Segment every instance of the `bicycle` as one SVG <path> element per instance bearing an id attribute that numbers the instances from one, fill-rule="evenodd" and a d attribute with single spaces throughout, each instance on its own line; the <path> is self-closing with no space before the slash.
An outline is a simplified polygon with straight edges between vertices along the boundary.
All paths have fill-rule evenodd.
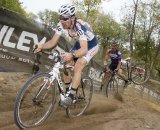
<path id="1" fill-rule="evenodd" d="M 138 63 L 134 65 L 131 65 L 130 60 L 130 58 L 128 58 L 124 61 L 126 61 L 126 65 L 125 67 L 127 74 L 128 84 L 130 84 L 132 82 L 137 85 L 140 85 L 145 83 L 149 80 L 150 76 L 150 70 L 148 66 L 149 65 L 146 65 L 142 63 Z M 108 82 L 103 85 L 107 84 L 106 85 L 106 95 L 108 98 L 109 94 L 114 95 L 116 95 L 118 92 L 119 86 L 118 88 L 119 84 L 117 83 L 119 83 L 124 87 L 122 88 L 127 88 L 126 83 L 123 83 L 122 81 L 125 81 L 120 77 L 118 76 L 116 71 L 112 71 L 114 72 L 109 73 L 109 77 Z M 105 70 L 102 71 L 102 73 L 106 73 L 106 72 L 108 73 L 105 68 Z M 117 81 L 120 79 L 120 81 L 121 79 L 121 83 Z"/>
<path id="2" fill-rule="evenodd" d="M 65 89 L 62 80 L 61 74 L 62 72 L 66 72 L 66 69 L 71 69 L 71 70 L 75 67 L 73 66 L 66 66 L 64 62 L 60 56 L 59 52 L 56 49 L 55 51 L 49 54 L 53 56 L 53 58 L 54 64 L 51 70 L 47 73 L 42 72 L 34 75 L 29 79 L 27 81 L 22 87 L 17 96 L 16 99 L 14 110 L 14 120 L 16 125 L 21 129 L 34 127 L 44 122 L 51 113 L 56 103 L 57 96 L 59 96 L 60 100 L 64 98 L 65 93 Z M 73 101 L 72 105 L 66 108 L 63 108 L 66 110 L 66 114 L 71 118 L 81 116 L 85 111 L 88 107 L 91 101 L 93 91 L 93 87 L 92 80 L 87 76 L 81 77 L 81 81 L 80 86 L 79 86 Z M 58 102 L 60 106 L 60 101 Z M 59 93 L 59 95 L 56 94 Z"/>
<path id="3" fill-rule="evenodd" d="M 118 71 L 114 71 L 112 72 L 105 69 L 103 72 L 102 71 L 100 75 L 104 73 L 107 73 L 107 77 L 110 77 L 105 81 L 104 86 L 106 85 L 105 93 L 108 98 L 109 96 L 109 94 L 114 96 L 115 95 L 118 93 L 118 83 L 116 79 L 115 80 L 115 76 L 117 72 Z M 102 92 L 102 85 L 100 89 L 101 89 Z"/>
<path id="4" fill-rule="evenodd" d="M 130 58 L 126 58 L 125 61 L 126 61 L 126 65 L 127 77 L 130 82 L 132 82 L 137 85 L 141 85 L 145 83 L 149 80 L 150 76 L 150 67 L 149 65 L 142 62 L 137 63 L 133 64 L 132 65 L 131 60 Z"/>

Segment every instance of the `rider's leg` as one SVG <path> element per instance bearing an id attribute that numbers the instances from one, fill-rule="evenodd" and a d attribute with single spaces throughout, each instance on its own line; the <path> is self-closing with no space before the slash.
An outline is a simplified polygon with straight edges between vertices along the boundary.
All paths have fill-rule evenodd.
<path id="1" fill-rule="evenodd" d="M 122 69 L 119 69 L 117 73 L 123 80 L 128 81 L 127 77 L 124 75 Z"/>
<path id="2" fill-rule="evenodd" d="M 123 73 L 122 69 L 120 69 L 118 70 L 118 74 L 125 82 L 124 88 L 125 87 L 127 86 L 129 82 L 127 78 Z"/>
<path id="3" fill-rule="evenodd" d="M 65 84 L 66 90 L 67 91 L 68 91 L 71 83 L 71 74 L 70 69 L 66 69 L 67 73 L 63 73 L 63 80 Z M 66 64 L 69 65 L 73 65 L 73 61 L 70 61 Z"/>
<path id="4" fill-rule="evenodd" d="M 109 66 L 106 65 L 105 67 L 106 71 L 107 71 L 102 79 L 102 81 L 100 89 L 102 90 L 102 88 L 104 85 L 104 84 L 108 82 L 110 76 L 110 72 L 108 71 L 114 71 L 115 68 L 112 64 L 112 62 Z"/>
<path id="5" fill-rule="evenodd" d="M 65 95 L 65 99 L 61 101 L 61 106 L 62 104 L 65 108 L 66 107 L 72 104 L 72 99 L 73 101 L 74 96 L 76 93 L 78 87 L 80 83 L 82 71 L 85 66 L 87 63 L 85 59 L 81 58 L 79 58 L 75 64 L 74 70 L 74 74 L 71 85 L 69 89 Z"/>
<path id="6" fill-rule="evenodd" d="M 103 76 L 100 89 L 101 91 L 104 85 L 107 81 L 109 78 L 109 73 L 106 72 L 104 75 L 104 78 Z"/>
<path id="7" fill-rule="evenodd" d="M 101 86 L 103 86 L 105 82 L 105 80 L 107 77 L 107 73 L 105 73 L 103 77 L 102 78 Z M 106 72 L 107 71 L 107 65 L 104 65 L 104 69 L 103 72 Z"/>
<path id="8" fill-rule="evenodd" d="M 74 70 L 74 74 L 72 82 L 72 88 L 77 89 L 80 83 L 82 71 L 85 66 L 87 63 L 87 61 L 83 58 L 79 58 L 75 64 Z"/>
<path id="9" fill-rule="evenodd" d="M 61 102 L 63 106 L 68 106 L 72 104 L 72 102 L 73 98 L 76 93 L 77 89 L 79 85 L 80 84 L 82 71 L 86 64 L 89 63 L 89 62 L 92 58 L 98 51 L 98 45 L 94 47 L 88 51 L 86 55 L 81 58 L 78 58 L 78 59 L 75 64 L 74 71 L 74 75 L 72 81 L 71 86 L 68 92 L 66 93 L 65 98 L 62 102 Z"/>
<path id="10" fill-rule="evenodd" d="M 98 51 L 98 45 L 94 47 L 88 51 L 86 55 L 81 58 L 80 58 L 76 61 L 74 70 L 74 74 L 72 82 L 72 88 L 77 89 L 80 83 L 81 78 L 81 74 L 83 69 L 88 62 L 89 64 L 89 62 Z"/>

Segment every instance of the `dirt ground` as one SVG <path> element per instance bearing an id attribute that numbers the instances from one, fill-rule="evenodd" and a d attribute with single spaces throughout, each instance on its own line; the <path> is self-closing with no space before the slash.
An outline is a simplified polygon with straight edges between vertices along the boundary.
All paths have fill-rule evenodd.
<path id="1" fill-rule="evenodd" d="M 50 116 L 44 123 L 37 127 L 30 129 L 33 130 L 151 130 L 160 130 L 160 122 L 159 124 L 160 116 L 160 104 L 156 103 L 148 97 L 142 98 L 140 94 L 132 88 L 126 88 L 121 96 L 107 98 L 102 92 L 94 92 L 92 101 L 89 107 L 84 115 L 80 117 L 71 119 L 66 116 L 65 110 L 62 109 L 53 114 L 53 111 Z M 0 73 L 0 130 L 18 130 L 18 127 L 14 123 L 13 116 L 13 112 L 15 100 L 18 91 L 29 75 L 22 73 Z"/>

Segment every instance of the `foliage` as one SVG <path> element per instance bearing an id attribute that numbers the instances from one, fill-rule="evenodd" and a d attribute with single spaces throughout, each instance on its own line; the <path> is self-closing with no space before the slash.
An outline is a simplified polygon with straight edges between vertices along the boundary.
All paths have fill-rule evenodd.
<path id="1" fill-rule="evenodd" d="M 26 16 L 27 16 L 27 14 L 24 9 L 23 10 L 22 3 L 18 0 L 0 0 L 0 7 L 4 7 L 5 8 L 13 11 L 18 12 Z"/>
<path id="2" fill-rule="evenodd" d="M 74 4 L 77 8 L 78 12 L 81 11 L 79 12 L 83 12 L 84 16 L 82 17 L 86 20 L 90 19 L 89 18 L 89 16 L 91 21 L 91 18 L 95 19 L 97 14 L 99 13 L 100 6 L 103 1 L 106 1 L 104 0 L 72 0 Z"/>
<path id="3" fill-rule="evenodd" d="M 58 13 L 47 9 L 45 9 L 45 10 L 38 13 L 39 19 L 44 23 L 47 25 L 51 26 L 52 27 L 56 27 L 57 24 L 59 20 L 59 16 Z"/>
<path id="4" fill-rule="evenodd" d="M 29 14 L 28 12 L 28 18 L 33 19 L 31 20 L 35 20 L 39 17 L 35 14 L 30 12 Z"/>
<path id="5" fill-rule="evenodd" d="M 154 69 L 156 69 L 157 64 L 159 61 L 155 58 L 158 57 L 157 48 L 158 47 L 157 36 L 159 35 L 158 32 L 160 30 L 158 30 L 160 22 L 159 20 L 155 17 L 160 15 L 160 3 L 156 1 L 158 0 L 152 0 L 154 1 L 145 2 L 144 4 L 142 1 L 139 5 L 138 15 L 137 20 L 137 24 L 135 30 L 135 40 L 134 38 L 135 47 L 134 54 L 135 58 L 140 59 L 146 62 L 151 64 L 153 61 L 154 65 Z M 158 69 L 157 70 L 158 72 Z"/>
<path id="6" fill-rule="evenodd" d="M 112 17 L 113 16 L 103 14 L 99 14 L 99 16 L 97 16 L 97 18 L 93 24 L 92 22 L 92 26 L 94 27 L 93 29 L 96 34 L 101 45 L 100 52 L 101 57 L 104 57 L 104 55 L 106 51 L 109 47 L 110 45 L 110 41 L 114 39 L 119 40 L 120 36 L 120 32 L 121 30 L 120 25 L 116 22 L 115 21 Z"/>
<path id="7" fill-rule="evenodd" d="M 135 30 L 136 30 L 135 35 L 135 43 L 137 43 L 137 41 L 142 41 L 139 43 L 143 43 L 143 46 L 139 46 L 138 48 L 135 48 L 140 50 L 143 49 L 144 55 L 144 61 L 149 62 L 151 62 L 152 57 L 150 56 L 153 56 L 153 52 L 157 51 L 156 50 L 155 45 L 156 47 L 156 40 L 155 36 L 159 34 L 158 33 L 157 31 L 160 23 L 159 21 L 155 19 L 155 15 L 159 15 L 159 13 L 160 9 L 156 7 L 160 6 L 160 4 L 156 3 L 156 0 L 153 1 L 147 4 L 145 3 L 141 3 L 139 8 L 138 15 L 137 24 L 138 24 Z"/>
<path id="8" fill-rule="evenodd" d="M 100 6 L 104 0 L 73 0 L 73 2 L 76 7 L 78 11 L 77 12 L 77 16 L 82 19 L 88 21 L 98 38 L 99 44 L 100 42 L 100 47 L 98 55 L 96 57 L 96 61 L 97 59 L 99 63 L 102 63 L 102 60 L 104 56 L 106 51 L 109 47 L 109 40 L 114 39 L 118 39 L 120 35 L 120 29 L 121 31 L 119 24 L 115 22 L 115 21 L 112 17 L 112 16 L 101 13 Z"/>

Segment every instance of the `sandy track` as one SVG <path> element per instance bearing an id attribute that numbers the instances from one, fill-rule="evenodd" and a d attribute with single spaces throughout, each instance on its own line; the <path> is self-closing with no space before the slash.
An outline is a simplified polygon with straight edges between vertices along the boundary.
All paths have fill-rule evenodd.
<path id="1" fill-rule="evenodd" d="M 104 94 L 98 92 L 94 93 L 93 99 L 88 109 L 84 115 L 78 118 L 70 119 L 65 115 L 65 110 L 61 109 L 61 110 L 51 114 L 49 118 L 41 125 L 30 130 L 89 130 L 146 130 L 150 129 L 155 130 L 160 130 L 160 125 L 159 121 L 160 117 L 160 105 L 151 102 L 141 98 L 132 88 L 127 88 L 124 92 L 121 98 L 106 98 Z M 13 118 L 13 114 L 14 102 L 18 91 L 20 87 L 28 76 L 28 75 L 21 73 L 1 73 L 0 76 L 0 114 L 0 130 L 19 130 L 14 123 Z"/>

